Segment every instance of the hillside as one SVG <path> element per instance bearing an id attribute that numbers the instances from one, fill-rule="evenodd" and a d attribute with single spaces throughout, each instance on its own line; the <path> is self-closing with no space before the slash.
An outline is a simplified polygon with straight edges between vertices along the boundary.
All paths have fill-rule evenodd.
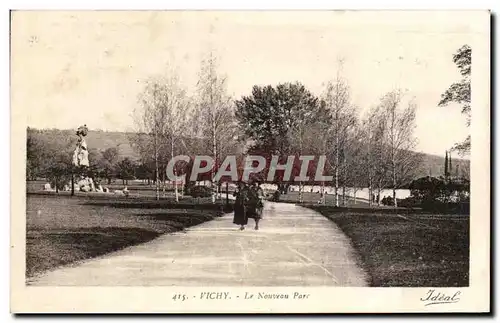
<path id="1" fill-rule="evenodd" d="M 442 156 L 433 155 L 429 154 L 423 154 L 423 161 L 422 166 L 420 172 L 422 176 L 426 176 L 430 175 L 436 177 L 444 174 L 444 162 L 445 158 Z M 452 155 L 452 169 L 450 172 L 452 176 L 456 176 L 456 167 L 458 164 L 458 175 L 462 175 L 463 172 L 469 173 L 470 165 L 470 161 L 466 159 L 462 159 L 456 158 L 457 154 Z"/>
<path id="2" fill-rule="evenodd" d="M 123 158 L 128 157 L 133 159 L 137 159 L 138 155 L 131 146 L 129 138 L 133 135 L 133 133 L 100 131 L 90 130 L 85 139 L 90 150 L 95 149 L 98 151 L 103 151 L 109 148 L 115 147 L 118 148 L 120 156 Z M 77 136 L 75 134 L 75 130 L 68 130 L 48 129 L 40 130 L 31 128 L 27 131 L 37 131 L 39 136 L 48 141 L 58 138 L 69 138 L 76 143 Z"/>
<path id="3" fill-rule="evenodd" d="M 127 157 L 134 159 L 138 159 L 138 154 L 131 146 L 129 138 L 135 135 L 134 133 L 120 132 L 114 132 L 90 130 L 86 139 L 89 149 L 95 149 L 99 151 L 103 151 L 108 148 L 114 147 L 118 147 L 121 159 Z M 431 175 L 432 176 L 439 176 L 444 174 L 444 156 L 440 156 L 422 153 L 422 164 L 418 172 L 419 177 Z M 52 140 L 48 138 L 72 138 L 76 141 L 75 130 L 59 130 L 55 129 L 43 130 L 30 129 L 27 131 L 37 131 L 46 140 Z M 464 159 L 452 158 L 452 175 L 456 175 L 456 165 L 459 165 L 459 174 L 465 171 L 469 172 L 469 160 Z"/>

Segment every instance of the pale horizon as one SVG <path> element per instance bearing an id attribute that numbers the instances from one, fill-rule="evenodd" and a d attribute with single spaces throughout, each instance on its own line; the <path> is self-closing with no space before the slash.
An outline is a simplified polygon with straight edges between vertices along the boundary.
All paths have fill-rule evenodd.
<path id="1" fill-rule="evenodd" d="M 134 132 L 132 113 L 138 106 L 137 97 L 146 78 L 175 69 L 189 93 L 193 94 L 201 59 L 212 51 L 220 61 L 219 73 L 227 75 L 228 92 L 235 100 L 249 94 L 254 85 L 274 85 L 284 82 L 302 82 L 314 95 L 321 96 L 324 83 L 336 77 L 339 57 L 345 61 L 341 72 L 350 85 L 352 103 L 364 111 L 377 103 L 382 94 L 397 88 L 408 89 L 408 97 L 415 97 L 417 105 L 416 151 L 441 156 L 456 143 L 462 141 L 470 133 L 459 105 L 437 107 L 440 96 L 451 84 L 460 80 L 460 74 L 451 57 L 463 44 L 471 44 L 475 33 L 461 12 L 424 12 L 426 24 L 422 25 L 422 16 L 407 12 L 383 12 L 376 18 L 363 12 L 228 12 L 188 11 L 166 12 L 45 12 L 41 14 L 34 11 L 12 14 L 11 87 L 17 90 L 12 96 L 12 102 L 28 111 L 27 126 L 37 128 L 75 129 L 83 124 L 94 130 Z"/>

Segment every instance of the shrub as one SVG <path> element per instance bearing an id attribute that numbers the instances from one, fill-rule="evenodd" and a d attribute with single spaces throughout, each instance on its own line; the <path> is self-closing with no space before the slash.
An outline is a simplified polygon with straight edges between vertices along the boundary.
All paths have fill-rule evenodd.
<path id="1" fill-rule="evenodd" d="M 212 189 L 208 187 L 202 186 L 196 186 L 190 188 L 188 195 L 190 195 L 193 197 L 208 197 L 212 196 Z"/>
<path id="2" fill-rule="evenodd" d="M 411 196 L 410 197 L 403 199 L 399 200 L 398 198 L 398 206 L 408 208 L 412 208 L 420 206 L 421 203 L 422 202 L 415 197 Z"/>
<path id="3" fill-rule="evenodd" d="M 381 201 L 382 204 L 386 206 L 394 206 L 394 202 L 392 197 L 388 196 L 385 196 Z"/>

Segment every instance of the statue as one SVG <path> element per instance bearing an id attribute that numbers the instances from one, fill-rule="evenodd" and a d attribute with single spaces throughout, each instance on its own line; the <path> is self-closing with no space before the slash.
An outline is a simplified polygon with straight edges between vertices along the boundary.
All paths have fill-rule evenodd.
<path id="1" fill-rule="evenodd" d="M 74 152 L 73 157 L 73 164 L 76 166 L 83 166 L 88 167 L 89 165 L 88 154 L 88 150 L 86 142 L 84 138 L 88 133 L 88 129 L 86 125 L 82 126 L 80 126 L 77 130 L 76 134 L 78 137 L 77 145 Z"/>
<path id="2" fill-rule="evenodd" d="M 78 128 L 76 132 L 78 139 L 76 147 L 73 154 L 73 165 L 77 167 L 81 171 L 86 174 L 79 174 L 79 180 L 77 177 L 76 183 L 73 184 L 74 189 L 85 192 L 90 191 L 94 191 L 95 187 L 92 179 L 87 176 L 86 172 L 89 166 L 88 152 L 88 148 L 84 137 L 88 135 L 88 129 L 86 125 L 83 125 Z"/>

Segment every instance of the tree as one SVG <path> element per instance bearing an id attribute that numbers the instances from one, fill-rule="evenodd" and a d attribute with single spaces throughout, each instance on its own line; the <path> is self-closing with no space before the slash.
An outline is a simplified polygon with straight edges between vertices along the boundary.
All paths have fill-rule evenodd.
<path id="1" fill-rule="evenodd" d="M 307 133 L 310 128 L 313 128 L 318 121 L 319 116 L 319 107 L 320 107 L 318 99 L 301 84 L 299 83 L 289 85 L 288 91 L 281 91 L 289 94 L 287 104 L 291 107 L 290 114 L 294 118 L 294 122 L 290 123 L 289 134 L 290 149 L 296 154 L 297 170 L 300 174 L 300 164 L 297 157 L 304 155 L 307 146 Z M 302 179 L 299 182 L 299 202 L 302 203 L 303 199 L 303 192 Z"/>
<path id="2" fill-rule="evenodd" d="M 333 160 L 332 165 L 334 169 L 335 201 L 335 206 L 339 207 L 339 195 L 338 193 L 340 177 L 343 165 L 345 165 L 344 152 L 345 148 L 349 141 L 349 134 L 350 128 L 354 126 L 356 122 L 356 114 L 354 106 L 350 103 L 350 90 L 347 81 L 338 74 L 335 80 L 330 81 L 326 84 L 326 88 L 323 95 L 323 99 L 327 108 L 330 112 L 331 116 L 333 141 Z"/>
<path id="3" fill-rule="evenodd" d="M 57 155 L 53 157 L 52 163 L 46 171 L 46 175 L 50 182 L 52 187 L 56 188 L 56 192 L 59 192 L 71 179 L 71 172 L 72 166 L 70 158 L 66 154 L 62 153 L 57 153 Z"/>
<path id="4" fill-rule="evenodd" d="M 445 159 L 444 164 L 445 162 L 444 169 L 444 176 L 447 177 L 449 176 L 449 172 L 448 165 L 449 167 L 448 156 L 448 151 L 446 151 L 445 154 Z"/>
<path id="5" fill-rule="evenodd" d="M 166 166 L 171 159 L 173 159 L 179 149 L 176 149 L 182 138 L 183 134 L 185 134 L 188 128 L 188 120 L 190 116 L 189 105 L 190 103 L 185 89 L 181 87 L 179 79 L 176 74 L 173 74 L 161 80 L 160 91 L 161 95 L 157 106 L 158 112 L 158 117 L 160 121 L 159 131 L 161 150 L 166 150 L 162 154 L 165 158 L 162 169 L 163 177 L 166 173 Z M 177 180 L 174 180 L 174 186 L 175 198 L 178 203 L 179 200 Z M 176 168 L 174 166 L 174 175 L 177 176 Z"/>
<path id="6" fill-rule="evenodd" d="M 390 168 L 391 184 L 393 192 L 394 206 L 397 208 L 396 189 L 413 178 L 415 170 L 420 162 L 419 155 L 412 151 L 415 147 L 416 143 L 413 133 L 416 126 L 415 119 L 416 105 L 411 99 L 406 108 L 402 109 L 400 107 L 403 97 L 403 93 L 399 90 L 395 90 L 390 92 L 383 96 L 380 103 L 385 122 L 385 141 L 388 151 L 387 155 Z"/>
<path id="7" fill-rule="evenodd" d="M 385 188 L 388 183 L 388 167 L 386 155 L 387 149 L 385 149 L 384 134 L 385 136 L 385 122 L 382 110 L 380 106 L 375 106 L 370 109 L 363 120 L 361 131 L 362 140 L 366 143 L 365 148 L 361 153 L 360 164 L 366 169 L 368 180 L 369 205 L 372 206 L 372 203 L 376 200 L 372 197 L 377 196 L 376 201 L 380 206 L 380 192 Z M 377 190 L 377 194 L 373 193 Z"/>
<path id="8" fill-rule="evenodd" d="M 100 175 L 108 181 L 108 185 L 111 184 L 111 179 L 113 178 L 116 165 L 119 159 L 119 152 L 118 148 L 114 147 L 110 147 L 101 152 L 101 157 L 97 162 Z"/>
<path id="9" fill-rule="evenodd" d="M 51 186 L 55 187 L 57 192 L 65 186 L 71 179 L 73 170 L 72 159 L 72 151 L 73 145 L 70 138 L 60 138 L 60 140 L 55 140 L 51 142 L 47 142 L 46 149 L 46 153 L 44 157 L 45 166 L 44 169 L 44 174 L 51 184 Z"/>
<path id="10" fill-rule="evenodd" d="M 342 180 L 342 199 L 343 205 L 346 205 L 346 186 L 351 187 L 354 199 L 354 203 L 356 203 L 356 194 L 359 189 L 366 186 L 366 168 L 361 159 L 364 157 L 364 136 L 362 127 L 358 119 L 356 118 L 347 130 L 346 140 L 341 144 L 343 157 L 342 170 L 343 177 Z"/>
<path id="11" fill-rule="evenodd" d="M 46 159 L 45 153 L 46 147 L 45 149 L 44 144 L 40 139 L 38 135 L 38 131 L 28 128 L 27 131 L 27 161 L 26 176 L 27 180 L 35 180 L 37 176 L 40 176 L 43 171 L 43 161 L 45 157 Z"/>
<path id="12" fill-rule="evenodd" d="M 116 171 L 117 177 L 121 179 L 122 180 L 124 185 L 128 185 L 128 180 L 131 180 L 135 178 L 135 172 L 136 166 L 132 160 L 127 157 L 117 163 L 116 167 Z"/>
<path id="13" fill-rule="evenodd" d="M 452 171 L 453 173 L 452 162 L 452 158 L 451 151 L 449 152 L 448 161 L 449 162 L 448 169 L 448 173 L 451 177 Z"/>
<path id="14" fill-rule="evenodd" d="M 212 186 L 215 191 L 212 195 L 212 202 L 215 203 L 218 186 L 215 182 L 214 178 L 218 166 L 218 162 L 233 142 L 237 130 L 235 121 L 232 101 L 226 90 L 226 77 L 217 73 L 218 63 L 215 57 L 210 52 L 210 56 L 202 62 L 197 85 L 196 108 L 193 121 L 193 130 L 197 136 L 205 139 L 207 143 L 207 147 L 210 147 L 209 153 L 213 158 L 216 164 L 212 166 L 211 179 Z"/>
<path id="15" fill-rule="evenodd" d="M 446 106 L 453 102 L 461 105 L 463 107 L 461 111 L 466 117 L 467 126 L 470 126 L 471 118 L 471 106 L 470 108 L 471 92 L 470 78 L 471 72 L 471 47 L 468 45 L 463 45 L 453 56 L 453 61 L 457 66 L 462 77 L 460 81 L 454 83 L 441 95 L 441 99 L 437 106 Z M 470 153 L 470 134 L 464 141 L 455 145 L 453 149 L 464 155 Z"/>
<path id="16" fill-rule="evenodd" d="M 156 165 L 155 154 L 153 146 L 151 143 L 152 135 L 143 132 L 139 132 L 129 136 L 129 141 L 131 146 L 133 150 L 137 152 L 139 159 L 138 164 L 144 169 L 144 173 L 141 169 L 138 174 L 144 174 L 148 180 L 148 185 L 151 185 L 151 181 L 156 184 L 155 180 L 156 176 Z M 137 116 L 137 110 L 136 112 L 136 117 L 141 118 L 143 116 Z"/>
<path id="17" fill-rule="evenodd" d="M 273 155 L 277 155 L 280 159 L 280 163 L 286 160 L 290 154 L 301 155 L 310 148 L 311 130 L 319 126 L 318 122 L 321 118 L 319 100 L 299 82 L 278 84 L 275 88 L 271 85 L 263 86 L 254 86 L 251 95 L 243 97 L 235 102 L 236 108 L 236 118 L 245 138 L 249 139 L 253 142 L 250 150 L 253 154 L 257 153 L 268 159 Z M 286 193 L 286 187 L 282 182 L 282 177 L 277 173 L 273 181 Z M 296 176 L 300 170 L 300 163 L 294 163 L 294 170 Z M 303 190 L 299 188 L 299 199 Z M 302 182 L 299 187 L 302 188 Z"/>
<path id="18" fill-rule="evenodd" d="M 159 119 L 158 106 L 160 104 L 161 96 L 159 89 L 159 84 L 153 79 L 147 80 L 142 93 L 139 94 L 139 101 L 140 107 L 134 110 L 134 120 L 138 130 L 136 136 L 130 140 L 133 142 L 132 146 L 140 153 L 143 163 L 152 157 L 155 166 L 154 166 L 156 199 L 160 200 L 159 185 L 159 152 L 160 146 L 159 139 L 161 119 Z"/>
<path id="19" fill-rule="evenodd" d="M 154 167 L 156 194 L 158 200 L 160 196 L 160 173 L 165 183 L 166 166 L 175 153 L 175 146 L 182 134 L 185 130 L 189 104 L 185 89 L 180 86 L 180 81 L 175 72 L 171 71 L 167 76 L 153 76 L 147 80 L 143 91 L 139 96 L 140 107 L 136 109 L 134 117 L 138 131 L 137 135 L 130 139 L 134 148 L 141 154 L 141 163 L 148 164 L 150 160 L 154 161 Z M 177 190 L 176 191 L 176 199 L 178 199 Z"/>
<path id="20" fill-rule="evenodd" d="M 321 100 L 319 105 L 319 109 L 317 115 L 318 116 L 314 126 L 308 129 L 308 146 L 312 148 L 312 153 L 321 156 L 328 156 L 332 143 L 332 132 L 333 130 L 330 111 L 327 109 L 325 101 Z M 319 184 L 321 185 L 320 194 L 321 199 L 320 200 L 322 204 L 325 204 L 325 182 L 323 179 Z M 324 176 L 329 175 L 332 168 L 331 164 L 328 158 L 325 160 L 324 171 Z M 321 137 L 321 141 L 317 139 Z"/>
<path id="21" fill-rule="evenodd" d="M 135 175 L 137 179 L 146 180 L 147 180 L 147 184 L 150 185 L 150 182 L 154 174 L 152 167 L 148 164 L 141 161 L 137 165 L 135 171 Z"/>

